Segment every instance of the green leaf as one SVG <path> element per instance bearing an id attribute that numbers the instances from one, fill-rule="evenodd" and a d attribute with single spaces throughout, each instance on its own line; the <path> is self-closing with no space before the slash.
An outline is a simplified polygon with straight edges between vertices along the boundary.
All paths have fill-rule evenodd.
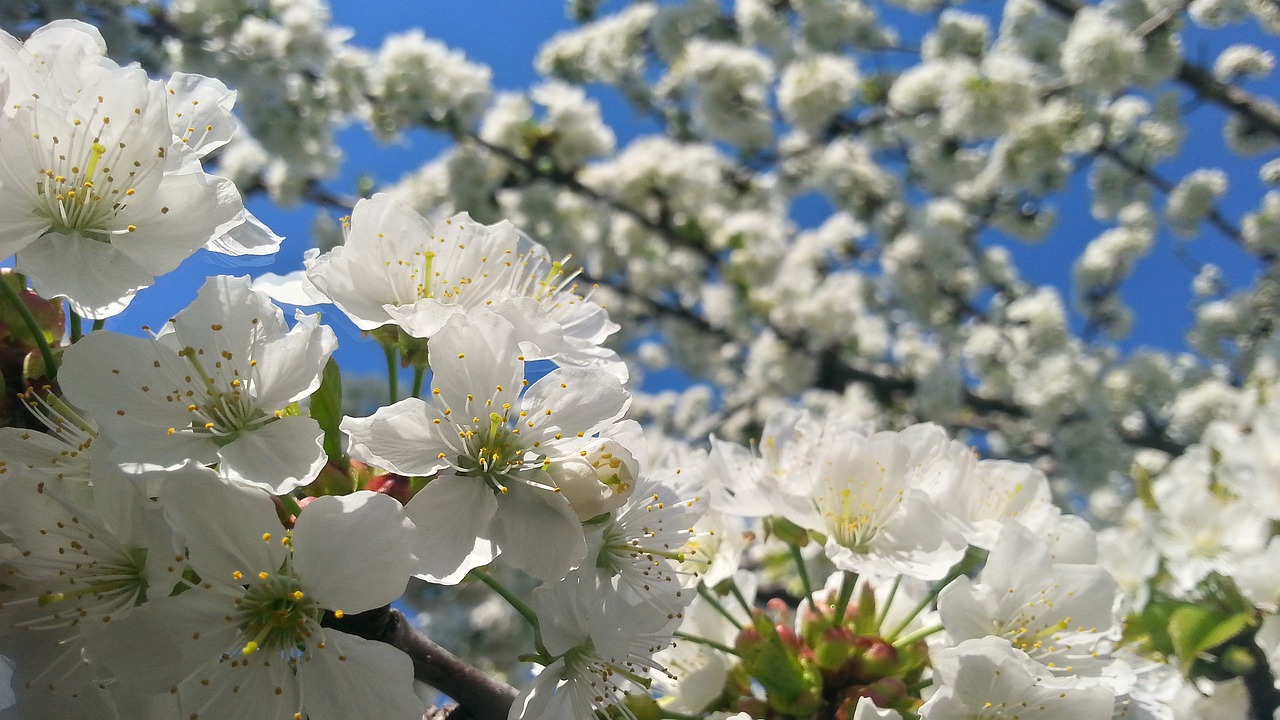
<path id="1" fill-rule="evenodd" d="M 343 436 L 339 428 L 342 417 L 342 386 L 340 369 L 335 360 L 330 358 L 324 369 L 320 386 L 311 397 L 310 411 L 311 417 L 317 421 L 323 432 L 323 449 L 330 462 L 345 471 L 348 464 L 343 448 Z"/>
<path id="2" fill-rule="evenodd" d="M 1249 626 L 1252 616 L 1248 613 L 1224 614 L 1199 605 L 1185 604 L 1172 612 L 1169 621 L 1168 632 L 1174 651 L 1180 659 L 1182 666 L 1186 668 L 1203 653 L 1228 641 Z"/>

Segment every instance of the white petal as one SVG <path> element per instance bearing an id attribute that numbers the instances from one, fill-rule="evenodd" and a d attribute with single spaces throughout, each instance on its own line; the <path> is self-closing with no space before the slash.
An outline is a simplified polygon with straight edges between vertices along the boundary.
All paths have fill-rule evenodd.
<path id="1" fill-rule="evenodd" d="M 229 480 L 255 486 L 276 495 L 281 495 L 313 482 L 326 462 L 322 444 L 323 432 L 315 419 L 298 416 L 287 416 L 272 421 L 256 429 L 240 432 L 234 440 L 218 449 L 220 474 Z"/>
<path id="2" fill-rule="evenodd" d="M 308 654 L 300 666 L 298 676 L 305 702 L 306 715 L 312 720 L 348 720 L 359 717 L 375 717 L 379 720 L 421 720 L 426 707 L 413 690 L 413 663 L 406 654 L 388 645 L 329 629 L 324 631 L 325 648 L 310 645 Z"/>
<path id="3" fill-rule="evenodd" d="M 311 283 L 304 269 L 283 275 L 265 273 L 255 278 L 252 283 L 253 289 L 264 293 L 277 302 L 300 306 L 311 306 L 330 302 L 329 298 Z"/>
<path id="4" fill-rule="evenodd" d="M 552 581 L 563 579 L 569 571 L 580 564 L 586 553 L 585 539 L 581 525 L 567 500 L 560 494 L 532 487 L 520 482 L 510 483 L 508 493 L 502 496 L 499 515 L 494 519 L 494 538 L 507 561 L 513 566 L 541 580 Z"/>
<path id="5" fill-rule="evenodd" d="M 296 316 L 297 324 L 283 337 L 265 343 L 257 352 L 257 375 L 254 389 L 257 400 L 264 409 L 278 409 L 310 395 L 319 387 L 324 367 L 337 346 L 336 336 L 328 326 L 320 324 L 318 315 L 305 315 L 299 312 Z"/>
<path id="6" fill-rule="evenodd" d="M 384 494 L 362 491 L 351 495 L 318 497 L 308 505 L 298 519 L 293 532 L 293 567 L 307 594 L 326 608 L 341 610 L 346 613 L 358 613 L 390 603 L 402 594 L 408 579 L 415 571 L 417 560 L 411 548 L 415 538 L 414 525 L 406 516 L 398 501 Z"/>
<path id="7" fill-rule="evenodd" d="M 429 348 L 430 365 L 433 371 L 433 387 L 447 406 L 459 412 L 470 403 L 468 396 L 478 398 L 481 404 L 490 397 L 497 403 L 514 402 L 522 386 L 523 364 L 519 348 L 513 337 L 514 329 L 505 319 L 491 313 L 480 315 L 455 315 L 431 341 Z"/>
<path id="8" fill-rule="evenodd" d="M 170 121 L 174 135 L 187 140 L 186 146 L 201 157 L 229 142 L 237 127 L 236 120 L 231 111 L 237 95 L 218 79 L 175 71 L 166 84 Z"/>
<path id="9" fill-rule="evenodd" d="M 356 459 L 409 476 L 427 476 L 449 466 L 449 462 L 438 455 L 451 449 L 440 436 L 440 426 L 452 432 L 454 427 L 434 406 L 416 398 L 408 398 L 389 406 L 383 407 L 367 418 L 344 417 L 340 425 L 341 430 L 349 436 L 349 454 Z M 434 420 L 442 421 L 437 425 Z"/>
<path id="10" fill-rule="evenodd" d="M 284 561 L 288 551 L 277 539 L 283 537 L 283 530 L 271 498 L 262 490 L 224 480 L 211 471 L 189 466 L 161 485 L 159 500 L 173 526 L 185 534 L 192 566 L 205 581 L 221 584 L 232 584 L 235 572 L 246 575 L 268 572 L 274 574 Z"/>
<path id="11" fill-rule="evenodd" d="M 597 433 L 621 417 L 630 403 L 630 395 L 614 375 L 602 370 L 585 368 L 560 368 L 547 375 L 532 385 L 522 400 L 523 406 L 529 413 L 534 428 L 524 431 L 532 440 L 552 437 L 558 432 L 568 437 L 574 437 L 580 432 L 590 435 Z"/>
<path id="12" fill-rule="evenodd" d="M 44 298 L 65 297 L 77 313 L 86 318 L 100 319 L 117 315 L 130 303 L 137 291 L 154 283 L 153 273 L 139 266 L 136 260 L 112 244 L 99 242 L 76 235 L 66 235 L 50 232 L 17 252 L 15 264 L 16 270 L 29 274 L 33 289 Z M 93 272 L 85 272 L 83 268 L 93 268 Z"/>
<path id="13" fill-rule="evenodd" d="M 242 209 L 237 220 L 226 233 L 209 241 L 204 247 L 209 251 L 230 256 L 251 255 L 258 256 L 276 253 L 284 238 L 273 231 L 246 209 Z"/>
<path id="14" fill-rule="evenodd" d="M 209 277 L 198 291 L 196 299 L 175 316 L 172 328 L 177 337 L 165 337 L 164 341 L 176 350 L 189 346 L 203 350 L 211 357 L 209 362 L 228 362 L 248 376 L 249 363 L 261 345 L 284 335 L 286 330 L 282 311 L 271 303 L 265 295 L 251 290 L 248 278 L 219 275 Z"/>
<path id="15" fill-rule="evenodd" d="M 132 222 L 136 230 L 113 236 L 112 245 L 122 250 L 141 266 L 156 275 L 168 273 L 208 242 L 223 235 L 240 222 L 239 216 L 243 209 L 242 200 L 234 184 L 230 180 L 197 171 L 178 174 L 166 173 L 160 186 L 123 220 Z"/>
<path id="16" fill-rule="evenodd" d="M 404 510 L 418 530 L 417 553 L 420 560 L 419 576 L 429 581 L 444 584 L 456 584 L 472 569 L 488 564 L 499 554 L 489 537 L 490 522 L 498 508 L 492 490 L 481 481 L 473 478 L 457 478 L 445 476 L 432 481 L 412 499 Z"/>
<path id="17" fill-rule="evenodd" d="M 559 659 L 542 670 L 524 690 L 516 697 L 508 716 L 508 720 L 541 720 L 545 718 L 567 718 L 573 716 L 562 712 L 566 708 L 560 707 L 564 704 L 566 693 L 556 693 L 561 681 L 559 677 L 564 669 L 564 659 Z M 559 696 L 559 701 L 553 709 L 552 702 Z"/>

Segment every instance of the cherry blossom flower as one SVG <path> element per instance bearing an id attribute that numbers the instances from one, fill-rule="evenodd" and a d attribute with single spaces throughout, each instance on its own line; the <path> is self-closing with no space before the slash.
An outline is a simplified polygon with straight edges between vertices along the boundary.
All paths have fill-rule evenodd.
<path id="1" fill-rule="evenodd" d="M 919 709 L 923 720 L 962 720 L 1015 717 L 1026 720 L 1109 720 L 1112 716 L 1115 695 L 1103 685 L 1069 678 L 1058 678 L 1001 638 L 989 636 L 967 641 L 938 653 L 934 665 L 938 691 Z"/>
<path id="2" fill-rule="evenodd" d="M 919 479 L 913 472 L 911 447 L 900 433 L 882 432 L 867 436 L 854 429 L 829 424 L 816 458 L 810 507 L 799 512 L 783 507 L 793 522 L 826 535 L 825 551 L 838 569 L 889 577 L 900 575 L 926 580 L 938 580 L 964 555 L 965 545 L 957 527 L 946 518 L 919 486 Z"/>
<path id="3" fill-rule="evenodd" d="M 1047 546 L 1027 529 L 1012 523 L 1002 531 L 977 582 L 961 576 L 940 593 L 938 604 L 944 626 L 954 641 L 993 635 L 1008 639 L 1011 644 L 1058 675 L 1097 675 L 1110 660 L 1101 648 L 1116 635 L 1113 608 L 1119 588 L 1107 572 L 1097 565 L 1051 562 Z"/>
<path id="4" fill-rule="evenodd" d="M 217 465 L 222 476 L 282 494 L 312 481 L 324 464 L 320 427 L 313 419 L 295 414 L 290 405 L 310 395 L 319 385 L 323 366 L 337 345 L 333 333 L 314 316 L 299 315 L 295 328 L 287 328 L 282 313 L 265 295 L 250 289 L 247 279 L 219 276 L 208 279 L 195 300 L 150 340 L 103 331 L 91 333 L 66 351 L 59 379 L 69 399 L 97 419 L 105 437 L 115 443 L 111 456 L 118 461 L 173 468 L 190 459 Z"/>
<path id="5" fill-rule="evenodd" d="M 272 284 L 281 299 L 294 301 L 325 296 L 347 315 L 360 329 L 368 331 L 390 324 L 417 338 L 432 338 L 452 315 L 486 309 L 506 317 L 517 329 L 517 339 L 528 359 L 552 359 L 561 366 L 601 367 L 626 380 L 626 368 L 615 352 L 600 345 L 618 329 L 601 306 L 578 293 L 573 274 L 565 270 L 563 261 L 553 261 L 545 248 L 519 232 L 506 221 L 489 227 L 473 220 L 464 213 L 432 225 L 402 202 L 384 193 L 356 203 L 345 243 L 309 261 L 305 277 L 284 285 L 284 292 Z"/>
<path id="6" fill-rule="evenodd" d="M 170 530 L 138 485 L 125 477 L 96 474 L 92 487 L 76 479 L 63 479 L 50 472 L 18 466 L 0 476 L 0 532 L 13 539 L 12 551 L 3 554 L 12 573 L 0 585 L 0 633 L 8 634 L 6 649 L 18 662 L 19 676 L 23 683 L 22 704 L 35 708 L 49 703 L 53 692 L 70 697 L 86 692 L 95 672 L 82 657 L 82 647 L 95 641 L 108 624 L 126 617 L 153 594 L 165 595 L 176 583 L 185 564 L 181 552 L 175 553 Z M 176 482 L 188 480 L 188 470 L 178 470 Z"/>
<path id="7" fill-rule="evenodd" d="M 208 243 L 218 251 L 272 253 L 280 238 L 262 236 L 259 224 L 247 232 L 248 246 L 220 239 L 249 221 L 238 192 L 231 181 L 204 173 L 193 144 L 205 153 L 218 143 L 205 137 L 215 134 L 214 115 L 201 111 L 182 121 L 183 110 L 169 105 L 181 89 L 188 106 L 222 85 L 184 77 L 168 88 L 136 67 L 119 67 L 104 57 L 105 46 L 95 29 L 82 23 L 64 23 L 36 35 L 26 48 L 4 34 L 0 66 L 9 76 L 12 91 L 4 113 L 0 115 L 0 232 L 0 258 L 14 257 L 17 269 L 30 275 L 35 290 L 45 297 L 64 296 L 83 317 L 104 318 L 120 313 L 136 293 Z M 217 127 L 226 127 L 231 118 L 224 108 L 217 112 Z M 191 125 L 186 120 L 205 122 L 204 129 Z"/>
<path id="8" fill-rule="evenodd" d="M 291 532 L 281 528 L 271 499 L 260 489 L 234 484 L 208 471 L 204 482 L 162 485 L 160 501 L 171 523 L 184 534 L 192 567 L 201 580 L 184 592 L 152 602 L 112 630 L 113 649 L 105 658 L 131 686 L 167 694 L 174 688 L 181 718 L 251 717 L 338 720 L 377 711 L 378 717 L 393 720 L 420 720 L 424 707 L 413 691 L 411 660 L 398 649 L 322 626 L 324 613 L 353 614 L 380 607 L 399 597 L 416 562 L 410 548 L 412 525 L 395 499 L 372 492 L 320 497 L 305 507 Z"/>
<path id="9" fill-rule="evenodd" d="M 422 576 L 434 582 L 456 583 L 471 569 L 488 563 L 502 552 L 510 564 L 544 580 L 558 580 L 583 559 L 586 550 L 580 520 L 547 469 L 557 463 L 591 456 L 627 407 L 629 396 L 615 377 L 599 368 L 559 368 L 520 393 L 524 385 L 523 356 L 510 323 L 498 316 L 475 317 L 459 316 L 433 337 L 429 350 L 434 383 L 429 402 L 412 397 L 381 409 L 368 418 L 344 418 L 341 427 L 350 437 L 351 456 L 407 476 L 435 476 L 406 508 L 421 532 Z"/>
<path id="10" fill-rule="evenodd" d="M 557 720 L 561 718 L 587 718 L 611 708 L 629 720 L 635 720 L 635 716 L 622 700 L 629 688 L 646 688 L 650 677 L 667 672 L 653 657 L 656 652 L 672 644 L 672 633 L 677 622 L 651 606 L 631 606 L 598 602 L 599 589 L 592 583 L 573 576 L 564 582 L 547 584 L 535 590 L 534 605 L 540 619 L 546 649 L 555 657 L 517 697 L 509 715 L 509 720 Z"/>

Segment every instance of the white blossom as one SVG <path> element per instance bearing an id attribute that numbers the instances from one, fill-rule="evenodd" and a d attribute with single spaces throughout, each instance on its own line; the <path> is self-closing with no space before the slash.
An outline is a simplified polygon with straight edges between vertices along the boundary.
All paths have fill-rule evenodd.
<path id="1" fill-rule="evenodd" d="M 289 409 L 291 405 L 307 397 L 318 388 L 324 366 L 337 344 L 332 331 L 314 316 L 300 316 L 292 329 L 264 294 L 251 290 L 247 279 L 216 276 L 207 281 L 194 301 L 151 339 L 134 338 L 107 331 L 93 332 L 66 352 L 60 380 L 71 402 L 86 409 L 100 423 L 102 434 L 113 442 L 112 457 L 118 461 L 173 468 L 193 459 L 208 464 L 218 463 L 220 476 L 282 493 L 311 482 L 325 462 L 318 423 Z"/>

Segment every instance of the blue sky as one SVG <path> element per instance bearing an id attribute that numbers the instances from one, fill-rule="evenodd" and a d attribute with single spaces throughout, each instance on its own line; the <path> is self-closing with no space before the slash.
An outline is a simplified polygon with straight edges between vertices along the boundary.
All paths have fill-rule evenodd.
<path id="1" fill-rule="evenodd" d="M 386 35 L 416 26 L 492 69 L 495 90 L 516 90 L 529 87 L 539 79 L 531 66 L 539 46 L 556 32 L 572 26 L 559 0 L 484 0 L 466 3 L 443 0 L 421 0 L 411 3 L 364 0 L 333 3 L 334 24 L 354 28 L 356 44 L 375 49 Z M 1194 258 L 1221 264 L 1234 285 L 1245 284 L 1258 266 L 1216 232 L 1208 228 L 1200 237 L 1182 242 L 1162 234 L 1153 253 L 1141 262 L 1122 294 L 1138 316 L 1132 334 L 1119 344 L 1127 351 L 1143 345 L 1183 350 L 1183 335 L 1192 322 L 1188 286 L 1193 274 L 1173 256 L 1176 241 Z M 259 200 L 250 207 L 288 240 L 278 257 L 252 267 L 202 253 L 153 289 L 144 291 L 125 314 L 108 322 L 108 328 L 133 333 L 143 324 L 158 325 L 191 300 L 204 274 L 286 272 L 294 268 L 310 243 L 307 237 L 313 211 L 308 208 L 282 212 Z M 1084 172 L 1076 174 L 1070 192 L 1054 199 L 1059 225 L 1042 244 L 1030 245 L 987 232 L 982 241 L 1008 246 L 1024 279 L 1057 285 L 1069 299 L 1070 266 L 1085 244 L 1106 227 L 1091 219 Z M 1207 165 L 1225 168 L 1233 184 L 1222 209 L 1233 219 L 1257 205 L 1264 191 L 1255 175 L 1256 161 L 1241 164 L 1225 149 L 1220 132 L 1222 114 L 1213 107 L 1201 107 L 1188 115 L 1189 133 L 1183 155 L 1157 166 L 1161 175 L 1175 181 L 1188 171 Z M 388 183 L 439 153 L 447 145 L 442 137 L 423 132 L 410 134 L 403 142 L 386 147 L 374 141 L 359 127 L 345 130 L 340 137 L 348 156 L 342 176 L 329 183 L 334 190 L 347 193 L 362 173 Z M 380 369 L 381 355 L 370 341 L 361 342 L 355 329 L 330 308 L 325 315 L 338 329 L 343 368 Z M 1267 47 L 1267 39 L 1252 27 L 1221 33 L 1195 33 L 1187 35 L 1187 55 L 1210 67 L 1218 49 L 1231 42 L 1250 41 Z M 607 119 L 619 135 L 619 145 L 647 129 L 615 94 L 598 92 Z M 909 38 L 919 33 L 931 20 L 891 9 L 883 12 Z M 795 218 L 802 226 L 816 225 L 821 219 L 820 203 L 805 202 Z M 1002 5 L 993 1 L 965 4 L 961 8 L 997 18 Z M 1274 97 L 1275 86 L 1254 88 Z"/>

